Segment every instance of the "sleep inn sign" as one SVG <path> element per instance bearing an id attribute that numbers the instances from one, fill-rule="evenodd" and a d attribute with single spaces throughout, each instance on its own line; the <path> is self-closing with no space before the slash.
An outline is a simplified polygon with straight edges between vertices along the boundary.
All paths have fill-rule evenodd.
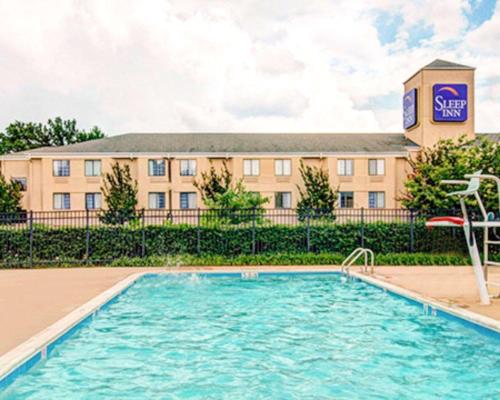
<path id="1" fill-rule="evenodd" d="M 417 89 L 413 88 L 413 89 L 404 94 L 403 101 L 403 125 L 404 129 L 408 129 L 416 125 L 417 121 Z"/>
<path id="2" fill-rule="evenodd" d="M 433 120 L 436 122 L 463 122 L 467 120 L 467 84 L 435 84 L 433 87 Z"/>

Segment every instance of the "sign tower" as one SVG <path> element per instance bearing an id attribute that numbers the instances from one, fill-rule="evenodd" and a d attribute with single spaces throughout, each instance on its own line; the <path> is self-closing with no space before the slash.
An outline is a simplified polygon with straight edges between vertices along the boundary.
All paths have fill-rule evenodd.
<path id="1" fill-rule="evenodd" d="M 457 139 L 464 134 L 470 139 L 475 138 L 474 117 L 474 75 L 475 69 L 471 67 L 441 60 L 435 60 L 418 71 L 404 83 L 403 110 L 403 127 L 408 138 L 423 147 L 431 147 L 440 139 Z"/>

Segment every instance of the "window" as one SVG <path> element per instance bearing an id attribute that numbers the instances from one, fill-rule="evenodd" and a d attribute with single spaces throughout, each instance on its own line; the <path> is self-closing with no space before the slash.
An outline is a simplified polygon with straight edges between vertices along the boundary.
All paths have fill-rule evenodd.
<path id="1" fill-rule="evenodd" d="M 290 176 L 291 174 L 291 160 L 286 159 L 284 160 L 275 160 L 275 175 L 278 176 Z"/>
<path id="2" fill-rule="evenodd" d="M 384 175 L 385 173 L 385 160 L 383 159 L 370 159 L 369 162 L 369 175 Z"/>
<path id="3" fill-rule="evenodd" d="M 181 192 L 180 195 L 180 208 L 183 209 L 192 209 L 196 208 L 196 193 L 194 192 Z"/>
<path id="4" fill-rule="evenodd" d="M 369 192 L 369 208 L 384 208 L 385 206 L 385 192 Z"/>
<path id="5" fill-rule="evenodd" d="M 101 161 L 99 160 L 85 160 L 85 176 L 100 176 L 101 174 Z"/>
<path id="6" fill-rule="evenodd" d="M 354 207 L 354 203 L 353 198 L 354 200 L 353 192 L 340 192 L 340 208 L 352 208 Z"/>
<path id="7" fill-rule="evenodd" d="M 149 195 L 148 201 L 148 205 L 150 209 L 164 209 L 165 207 L 165 193 L 161 192 L 150 192 Z"/>
<path id="8" fill-rule="evenodd" d="M 93 209 L 100 209 L 101 207 L 101 193 L 86 193 L 85 196 L 85 201 L 86 209 L 92 210 Z"/>
<path id="9" fill-rule="evenodd" d="M 70 164 L 69 160 L 54 160 L 53 163 L 53 175 L 56 176 L 69 176 L 70 174 Z"/>
<path id="10" fill-rule="evenodd" d="M 338 174 L 340 176 L 352 176 L 353 174 L 354 164 L 354 160 L 348 159 L 339 159 L 337 164 Z"/>
<path id="11" fill-rule="evenodd" d="M 70 194 L 68 193 L 54 193 L 53 196 L 53 208 L 56 210 L 66 210 L 70 209 Z"/>
<path id="12" fill-rule="evenodd" d="M 275 208 L 281 208 L 286 209 L 291 208 L 291 192 L 276 192 L 275 195 Z"/>
<path id="13" fill-rule="evenodd" d="M 149 160 L 149 176 L 165 176 L 165 160 Z"/>
<path id="14" fill-rule="evenodd" d="M 180 175 L 183 176 L 195 176 L 196 174 L 196 160 L 180 160 Z"/>
<path id="15" fill-rule="evenodd" d="M 254 160 L 244 160 L 243 163 L 243 172 L 245 176 L 258 176 L 260 173 L 260 165 L 259 160 L 258 160 L 252 159 Z"/>
<path id="16" fill-rule="evenodd" d="M 10 180 L 19 184 L 21 188 L 21 191 L 26 191 L 27 189 L 27 178 L 21 177 L 14 177 Z"/>

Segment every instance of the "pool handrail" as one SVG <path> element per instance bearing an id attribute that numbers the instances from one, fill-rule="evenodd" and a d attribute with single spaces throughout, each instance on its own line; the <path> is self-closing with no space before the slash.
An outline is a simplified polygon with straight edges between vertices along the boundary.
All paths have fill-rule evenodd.
<path id="1" fill-rule="evenodd" d="M 374 274 L 374 254 L 372 250 L 365 248 L 359 247 L 352 252 L 343 262 L 341 266 L 341 270 L 343 274 L 349 275 L 350 268 L 354 262 L 356 262 L 358 258 L 364 255 L 364 264 L 362 267 L 362 272 L 368 272 L 368 265 L 370 262 L 370 274 Z"/>

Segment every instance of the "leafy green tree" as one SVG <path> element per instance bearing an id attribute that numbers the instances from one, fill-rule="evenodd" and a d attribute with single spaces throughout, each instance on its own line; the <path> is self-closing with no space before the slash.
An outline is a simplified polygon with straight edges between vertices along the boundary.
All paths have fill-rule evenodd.
<path id="1" fill-rule="evenodd" d="M 137 197 L 137 181 L 133 180 L 130 173 L 130 169 L 128 165 L 121 166 L 117 161 L 112 167 L 112 172 L 104 174 L 104 185 L 101 189 L 103 193 L 106 207 L 101 216 L 101 221 L 107 224 L 116 225 L 137 220 L 136 207 L 138 202 Z"/>
<path id="2" fill-rule="evenodd" d="M 233 177 L 227 166 L 227 164 L 224 160 L 220 173 L 218 173 L 212 163 L 208 172 L 207 171 L 201 172 L 201 181 L 194 181 L 194 186 L 200 191 L 201 197 L 204 203 L 208 201 L 215 201 L 217 196 L 226 193 L 231 187 Z"/>
<path id="3" fill-rule="evenodd" d="M 219 173 L 212 164 L 209 171 L 202 172 L 200 181 L 194 181 L 194 185 L 200 192 L 203 201 L 210 211 L 206 212 L 203 219 L 204 223 L 227 224 L 238 224 L 251 221 L 255 219 L 257 223 L 262 223 L 264 212 L 263 206 L 270 200 L 258 193 L 248 191 L 241 180 L 233 184 L 233 174 L 228 170 L 227 163 L 223 162 L 222 168 Z"/>
<path id="4" fill-rule="evenodd" d="M 99 139 L 105 137 L 104 133 L 97 127 L 93 127 L 90 131 L 81 130 L 77 128 L 76 120 L 63 120 L 58 116 L 54 120 L 49 119 L 47 124 L 28 122 L 15 121 L 6 127 L 4 132 L 0 132 L 0 154 L 5 154 L 29 150 L 35 148 L 49 146 L 58 146 L 82 142 L 90 140 Z"/>
<path id="5" fill-rule="evenodd" d="M 206 199 L 205 204 L 211 211 L 205 215 L 205 222 L 220 223 L 238 224 L 255 220 L 258 224 L 262 223 L 265 211 L 263 207 L 269 200 L 267 197 L 264 197 L 259 193 L 247 191 L 241 179 L 235 185 L 230 187 L 224 193 L 216 193 L 213 199 Z"/>
<path id="6" fill-rule="evenodd" d="M 452 191 L 458 187 L 439 183 L 443 180 L 450 179 L 464 179 L 464 175 L 473 173 L 481 169 L 485 173 L 500 176 L 500 143 L 484 137 L 477 140 L 469 140 L 464 136 L 457 141 L 441 140 L 432 147 L 422 149 L 415 158 L 409 160 L 411 171 L 405 183 L 405 190 L 400 199 L 405 207 L 421 211 L 432 211 L 450 209 L 459 207 L 459 201 L 458 197 L 446 195 Z M 498 192 L 494 182 L 482 181 L 480 190 L 480 194 L 488 210 L 498 210 Z M 469 205 L 475 205 L 475 200 L 471 198 L 467 200 Z"/>
<path id="7" fill-rule="evenodd" d="M 20 182 L 13 181 L 7 182 L 4 176 L 0 172 L 0 213 L 15 213 L 23 210 L 20 203 L 22 196 L 21 190 L 22 188 Z"/>
<path id="8" fill-rule="evenodd" d="M 303 187 L 297 185 L 300 196 L 297 206 L 297 212 L 300 220 L 304 220 L 309 215 L 310 218 L 319 219 L 317 218 L 334 219 L 333 213 L 337 204 L 338 196 L 338 191 L 333 189 L 330 184 L 328 171 L 321 168 L 306 165 L 301 161 L 299 170 L 303 183 Z"/>

